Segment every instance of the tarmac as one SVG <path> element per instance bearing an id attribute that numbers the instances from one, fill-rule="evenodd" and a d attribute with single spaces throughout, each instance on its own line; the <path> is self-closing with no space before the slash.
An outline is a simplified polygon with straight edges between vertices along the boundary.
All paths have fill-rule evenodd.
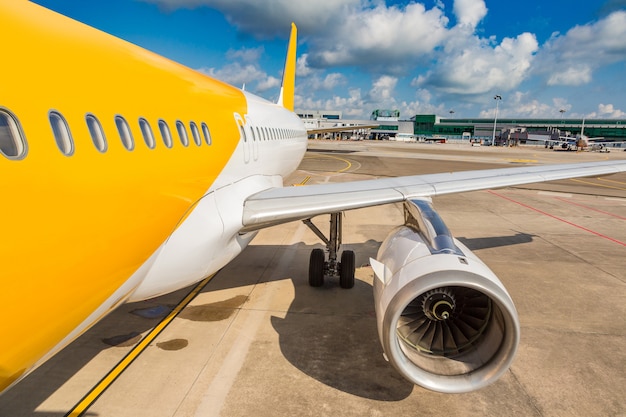
<path id="1" fill-rule="evenodd" d="M 0 416 L 177 416 L 433 416 L 626 416 L 626 173 L 600 178 L 589 178 L 436 197 L 433 203 L 454 235 L 477 254 L 499 277 L 515 301 L 521 324 L 521 342 L 513 365 L 497 383 L 473 393 L 451 395 L 431 392 L 406 381 L 384 360 L 377 333 L 372 290 L 373 274 L 368 262 L 391 229 L 402 222 L 402 206 L 390 205 L 345 212 L 343 246 L 356 252 L 357 278 L 354 289 L 341 289 L 337 280 L 327 280 L 321 289 L 308 286 L 308 261 L 310 250 L 324 245 L 301 221 L 264 229 L 240 256 L 210 279 L 197 286 L 144 302 L 123 305 L 6 393 L 0 396 Z M 626 159 L 626 152 L 601 153 L 552 151 L 541 147 L 500 148 L 387 142 L 311 141 L 308 152 L 298 171 L 289 178 L 289 184 L 306 184 L 522 165 L 614 159 Z M 325 232 L 329 217 L 321 215 L 313 221 Z"/>

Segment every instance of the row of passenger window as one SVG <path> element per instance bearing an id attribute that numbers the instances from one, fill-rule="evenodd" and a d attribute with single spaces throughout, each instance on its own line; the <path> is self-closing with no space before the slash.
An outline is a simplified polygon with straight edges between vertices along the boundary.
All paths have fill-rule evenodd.
<path id="1" fill-rule="evenodd" d="M 8 159 L 23 159 L 27 152 L 27 142 L 18 119 L 12 113 L 0 108 L 0 152 Z M 60 151 L 67 156 L 73 155 L 76 147 L 68 124 L 65 118 L 57 111 L 51 110 L 49 114 L 49 120 L 56 143 Z M 89 113 L 84 117 L 93 143 L 97 150 L 104 153 L 108 150 L 108 142 L 101 124 L 95 115 Z M 135 141 L 128 122 L 123 116 L 117 115 L 114 120 L 123 146 L 131 152 L 135 147 Z M 188 124 L 191 132 L 191 140 L 198 146 L 202 146 L 203 142 L 210 146 L 212 142 L 210 131 L 206 123 L 202 122 L 199 126 L 193 121 Z M 151 149 L 156 148 L 156 140 L 150 123 L 143 117 L 138 120 L 139 127 L 145 144 Z M 158 128 L 162 141 L 167 148 L 172 148 L 174 144 L 173 137 L 168 124 L 164 119 L 158 119 Z M 186 125 L 178 119 L 176 123 L 176 130 L 181 144 L 186 147 L 190 145 L 190 139 Z"/>
<path id="2" fill-rule="evenodd" d="M 74 142 L 68 124 L 63 116 L 58 111 L 49 111 L 49 119 L 57 145 L 64 155 L 69 156 L 74 153 Z M 89 113 L 84 117 L 93 143 L 97 150 L 103 153 L 108 150 L 108 143 L 101 124 L 95 115 Z M 135 141 L 128 122 L 123 116 L 117 115 L 114 120 L 119 136 L 124 147 L 129 151 L 135 150 Z M 199 129 L 197 124 L 192 121 L 189 125 L 193 142 L 199 147 L 204 143 L 211 146 L 211 137 L 209 129 L 206 123 L 202 122 Z M 142 116 L 138 121 L 143 140 L 148 148 L 152 149 L 156 148 L 156 140 L 150 123 Z M 173 136 L 166 121 L 158 119 L 158 128 L 162 141 L 167 148 L 173 148 Z M 176 130 L 181 144 L 186 147 L 191 144 L 186 125 L 178 119 L 176 123 Z"/>
<path id="3" fill-rule="evenodd" d="M 28 149 L 26 140 L 18 119 L 10 112 L 5 109 L 0 108 L 0 152 L 8 159 L 21 159 L 25 157 Z M 68 123 L 60 112 L 51 109 L 49 113 L 49 120 L 56 143 L 60 151 L 67 156 L 74 155 L 75 145 Z M 275 139 L 287 139 L 296 137 L 300 132 L 296 130 L 254 126 L 248 125 L 253 141 L 265 141 Z M 89 113 L 84 117 L 93 143 L 97 150 L 104 153 L 108 150 L 108 142 L 101 124 L 94 114 Z M 115 119 L 115 124 L 123 146 L 129 151 L 135 150 L 135 141 L 128 122 L 123 116 L 117 115 Z M 206 123 L 202 122 L 199 126 L 193 121 L 188 123 L 191 133 L 191 140 L 198 146 L 202 146 L 203 142 L 210 146 L 212 142 L 210 131 Z M 152 149 L 156 148 L 156 140 L 151 125 L 145 118 L 141 117 L 138 122 L 143 140 L 148 148 Z M 162 141 L 167 148 L 172 148 L 174 143 L 169 126 L 165 120 L 158 119 L 158 128 Z M 186 147 L 191 143 L 186 124 L 178 120 L 175 125 L 180 143 Z M 241 136 L 246 143 L 248 139 L 247 130 L 240 123 Z"/>
<path id="4" fill-rule="evenodd" d="M 288 139 L 297 137 L 298 131 L 293 129 L 275 128 L 250 126 L 250 130 L 252 137 L 253 141 L 259 140 L 284 139 Z M 240 125 L 240 129 L 242 138 L 247 142 L 247 136 L 246 131 L 243 126 Z"/>

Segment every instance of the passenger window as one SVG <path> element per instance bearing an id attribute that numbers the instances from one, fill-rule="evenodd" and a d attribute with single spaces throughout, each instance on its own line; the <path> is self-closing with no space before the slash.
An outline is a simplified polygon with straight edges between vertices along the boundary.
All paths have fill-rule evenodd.
<path id="1" fill-rule="evenodd" d="M 150 125 L 148 121 L 144 118 L 139 118 L 139 124 L 142 135 L 145 143 L 150 149 L 154 149 L 156 144 L 152 130 Z"/>
<path id="2" fill-rule="evenodd" d="M 17 160 L 22 159 L 26 153 L 26 143 L 17 120 L 8 112 L 0 109 L 0 152 L 7 158 Z"/>
<path id="3" fill-rule="evenodd" d="M 167 148 L 172 148 L 173 144 L 172 140 L 171 133 L 167 124 L 164 120 L 160 119 L 158 122 L 159 129 L 164 143 Z"/>
<path id="4" fill-rule="evenodd" d="M 55 111 L 49 111 L 49 119 L 53 132 L 57 146 L 62 153 L 67 156 L 71 156 L 74 152 L 74 143 L 67 122 L 61 114 Z"/>
<path id="5" fill-rule="evenodd" d="M 126 120 L 121 116 L 115 116 L 115 122 L 119 135 L 121 139 L 122 143 L 127 150 L 132 151 L 134 148 L 134 140 L 131 133 L 130 128 Z"/>
<path id="6" fill-rule="evenodd" d="M 185 126 L 181 121 L 177 121 L 176 124 L 177 131 L 181 142 L 186 148 L 189 144 L 189 141 L 187 133 Z"/>
<path id="7" fill-rule="evenodd" d="M 107 144 L 103 129 L 98 119 L 92 114 L 86 114 L 86 120 L 87 126 L 93 143 L 97 150 L 103 153 L 107 151 Z"/>
<path id="8" fill-rule="evenodd" d="M 211 135 L 209 129 L 207 125 L 203 122 L 201 125 L 201 127 L 204 137 L 205 141 L 207 145 L 211 145 L 212 141 Z"/>
<path id="9" fill-rule="evenodd" d="M 193 138 L 194 141 L 197 146 L 201 146 L 202 142 L 198 128 L 195 122 L 190 122 L 190 126 Z"/>

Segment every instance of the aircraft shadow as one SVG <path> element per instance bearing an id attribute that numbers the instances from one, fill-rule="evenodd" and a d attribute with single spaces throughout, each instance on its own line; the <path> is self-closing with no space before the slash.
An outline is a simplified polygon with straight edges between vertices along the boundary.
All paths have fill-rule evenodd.
<path id="1" fill-rule="evenodd" d="M 153 328 L 168 314 L 172 307 L 188 293 L 190 289 L 184 289 L 168 295 L 150 300 L 122 305 L 22 380 L 14 387 L 0 395 L 0 417 L 34 416 L 43 415 L 50 417 L 65 416 L 69 410 L 56 412 L 47 411 L 43 412 L 37 411 L 40 406 L 92 360 L 107 349 L 125 348 L 127 352 L 141 340 L 141 334 Z M 86 385 L 77 390 L 75 400 L 70 407 L 79 402 L 93 385 Z M 87 411 L 82 416 L 93 416 L 98 415 Z M 112 361 L 111 368 L 116 365 L 116 361 Z M 5 414 L 5 410 L 11 410 L 10 414 Z M 94 385 L 99 381 L 92 381 Z"/>
<path id="2" fill-rule="evenodd" d="M 293 280 L 295 296 L 284 318 L 275 316 L 271 318 L 272 325 L 278 334 L 281 352 L 291 364 L 307 375 L 328 386 L 359 397 L 383 401 L 399 401 L 409 396 L 415 386 L 400 376 L 396 370 L 384 359 L 378 336 L 372 287 L 370 283 L 364 281 L 362 275 L 371 275 L 370 268 L 359 269 L 354 288 L 346 290 L 341 288 L 337 279 L 326 277 L 323 287 L 315 288 L 308 286 L 308 254 L 315 246 L 309 246 L 302 254 L 300 273 Z M 345 245 L 344 249 L 353 250 L 356 254 L 356 266 L 367 265 L 370 257 L 375 257 L 380 242 L 370 241 L 361 244 Z"/>
<path id="3" fill-rule="evenodd" d="M 472 251 L 500 247 L 509 246 L 532 242 L 535 235 L 520 232 L 516 232 L 514 235 L 476 238 L 456 237 Z"/>
<path id="4" fill-rule="evenodd" d="M 357 278 L 354 289 L 347 290 L 340 288 L 338 280 L 326 278 L 324 286 L 320 288 L 308 287 L 308 258 L 300 261 L 305 267 L 301 268 L 299 277 L 294 279 L 295 297 L 285 317 L 272 317 L 272 324 L 279 336 L 280 349 L 286 359 L 297 368 L 316 380 L 341 391 L 365 398 L 383 401 L 399 401 L 409 396 L 415 386 L 404 379 L 384 358 L 378 336 L 371 279 L 363 280 L 363 275 L 371 274 L 371 270 L 357 272 Z M 459 238 L 471 250 L 500 247 L 532 242 L 533 236 L 525 233 L 515 233 L 514 235 L 479 238 Z M 371 257 L 375 257 L 381 242 L 369 241 L 362 244 L 345 245 L 344 249 L 354 250 L 357 256 L 356 265 L 366 265 Z M 319 246 L 307 246 L 307 255 L 311 249 Z"/>
<path id="5" fill-rule="evenodd" d="M 357 276 L 354 289 L 341 289 L 337 279 L 327 278 L 323 287 L 313 288 L 308 285 L 308 257 L 311 249 L 323 245 L 307 245 L 303 243 L 287 246 L 250 245 L 231 265 L 246 260 L 264 258 L 258 254 L 292 249 L 296 252 L 288 277 L 279 275 L 270 279 L 257 272 L 238 274 L 239 279 L 224 276 L 230 265 L 218 274 L 202 292 L 208 292 L 266 282 L 291 279 L 295 290 L 295 296 L 284 317 L 273 316 L 270 323 L 278 334 L 281 353 L 297 369 L 329 387 L 364 398 L 385 401 L 399 401 L 411 395 L 414 385 L 403 379 L 391 365 L 384 360 L 378 337 L 371 280 L 371 269 L 367 267 L 370 257 L 376 256 L 380 242 L 371 240 L 363 243 L 344 245 L 344 249 L 352 249 L 356 254 Z M 63 416 L 66 412 L 37 412 L 40 406 L 100 353 L 115 346 L 129 348 L 139 342 L 142 333 L 153 328 L 191 289 L 187 288 L 171 294 L 146 301 L 123 305 L 29 375 L 15 387 L 0 396 L 0 416 L 4 416 L 3 410 L 11 409 L 11 416 Z M 458 238 L 472 250 L 527 243 L 533 240 L 533 235 L 518 233 L 513 235 L 484 238 Z M 76 402 L 92 387 L 84 386 L 77 395 Z M 84 416 L 97 415 L 87 411 Z M 266 266 L 261 265 L 258 270 L 264 270 Z"/>

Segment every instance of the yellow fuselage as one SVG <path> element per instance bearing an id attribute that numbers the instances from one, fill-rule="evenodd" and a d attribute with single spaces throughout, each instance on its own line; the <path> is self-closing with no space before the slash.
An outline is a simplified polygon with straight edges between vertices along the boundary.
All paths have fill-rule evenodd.
<path id="1" fill-rule="evenodd" d="M 1 275 L 0 308 L 4 317 L 0 326 L 0 392 L 45 356 L 114 294 L 122 301 L 131 293 L 132 287 L 122 294 L 116 293 L 168 238 L 215 182 L 238 146 L 241 132 L 232 114 L 247 115 L 246 95 L 241 91 L 123 41 L 29 3 L 3 1 L 0 5 L 0 34 L 3 39 L 3 62 L 0 68 L 0 110 L 12 116 L 21 129 L 24 142 L 24 153 L 17 158 L 0 157 L 0 172 L 2 176 L 2 229 L 0 243 Z M 54 135 L 49 119 L 51 110 L 64 117 L 71 133 L 71 151 L 66 156 Z M 101 122 L 107 149 L 100 151 L 92 140 L 86 121 L 88 113 Z M 119 115 L 128 122 L 134 143 L 131 151 L 123 143 L 114 119 Z M 151 126 L 155 142 L 153 150 L 147 144 L 138 123 L 143 117 Z M 165 146 L 159 128 L 159 119 L 167 124 L 171 133 L 172 147 Z M 188 137 L 188 145 L 181 143 L 176 122 L 181 122 Z M 198 128 L 202 142 L 196 144 L 191 127 L 192 121 Z M 213 139 L 209 145 L 200 126 L 206 124 Z"/>

